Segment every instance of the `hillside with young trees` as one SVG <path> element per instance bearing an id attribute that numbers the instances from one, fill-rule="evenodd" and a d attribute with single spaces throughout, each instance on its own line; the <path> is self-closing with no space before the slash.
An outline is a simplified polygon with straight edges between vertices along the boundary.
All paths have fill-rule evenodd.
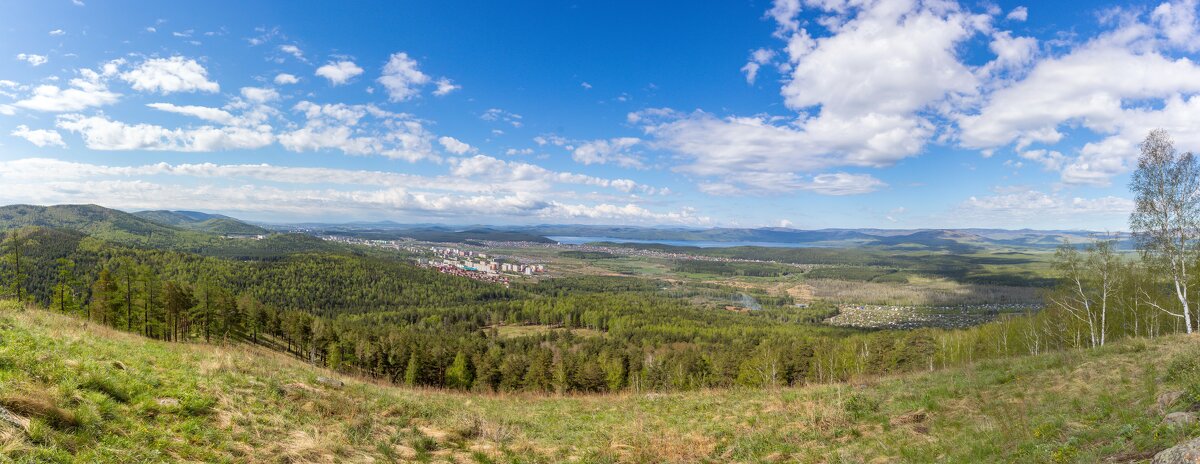
<path id="1" fill-rule="evenodd" d="M 492 394 L 390 386 L 336 373 L 249 343 L 204 344 L 156 341 L 41 309 L 22 308 L 9 300 L 0 303 L 0 457 L 17 462 L 596 462 L 922 462 L 1142 462 L 1196 433 L 1196 426 L 1177 421 L 1200 400 L 1200 345 L 1187 335 L 1116 341 L 1100 349 L 1056 351 L 1033 356 L 1016 356 L 945 369 L 866 377 L 854 383 L 814 383 L 806 386 L 658 392 L 626 392 L 601 395 Z"/>

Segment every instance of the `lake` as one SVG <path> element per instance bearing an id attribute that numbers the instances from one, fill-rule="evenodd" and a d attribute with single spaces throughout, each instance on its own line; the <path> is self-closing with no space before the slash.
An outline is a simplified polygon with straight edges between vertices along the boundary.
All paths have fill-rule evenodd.
<path id="1" fill-rule="evenodd" d="M 761 247 L 797 248 L 808 248 L 821 246 L 808 243 L 793 243 L 746 241 L 706 241 L 672 240 L 630 239 L 596 236 L 547 236 L 546 238 L 563 244 L 578 245 L 595 242 L 658 244 L 674 246 L 709 248 L 752 246 Z"/>

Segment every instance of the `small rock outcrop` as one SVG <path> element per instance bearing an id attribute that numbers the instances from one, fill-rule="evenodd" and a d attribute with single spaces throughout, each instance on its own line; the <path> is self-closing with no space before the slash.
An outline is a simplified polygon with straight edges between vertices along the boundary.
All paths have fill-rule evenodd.
<path id="1" fill-rule="evenodd" d="M 1165 414 L 1170 407 L 1181 399 L 1184 395 L 1184 391 L 1167 391 L 1157 396 L 1155 403 L 1155 408 L 1159 414 Z"/>
<path id="2" fill-rule="evenodd" d="M 1166 415 L 1162 421 L 1164 425 L 1175 427 L 1176 426 L 1185 426 L 1197 422 L 1197 414 L 1192 412 L 1173 412 Z"/>
<path id="3" fill-rule="evenodd" d="M 1151 462 L 1153 464 L 1191 464 L 1200 463 L 1200 437 L 1167 449 L 1156 454 Z"/>
<path id="4" fill-rule="evenodd" d="M 322 377 L 317 377 L 316 382 L 322 385 L 332 388 L 341 388 L 345 385 L 343 381 L 337 379 L 326 377 L 320 376 Z"/>
<path id="5" fill-rule="evenodd" d="M 16 414 L 1 406 L 0 407 L 0 421 L 8 423 L 25 431 L 29 430 L 30 421 L 26 418 Z"/>

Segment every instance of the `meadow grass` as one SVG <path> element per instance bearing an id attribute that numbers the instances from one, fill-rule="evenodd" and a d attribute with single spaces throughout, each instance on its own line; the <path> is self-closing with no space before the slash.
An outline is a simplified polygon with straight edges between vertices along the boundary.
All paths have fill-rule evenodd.
<path id="1" fill-rule="evenodd" d="M 157 342 L 46 311 L 0 302 L 0 405 L 25 423 L 0 422 L 0 462 L 21 462 L 847 462 L 1087 462 L 1148 460 L 1155 452 L 1200 433 L 1200 427 L 1169 428 L 1161 424 L 1161 413 L 1151 410 L 1157 394 L 1170 389 L 1187 390 L 1190 376 L 1167 376 L 1168 366 L 1200 354 L 1200 337 L 1174 336 L 1151 340 L 1126 340 L 1101 349 L 987 361 L 959 368 L 862 380 L 852 383 L 763 390 L 726 390 L 574 396 L 463 393 L 403 388 L 338 375 L 269 350 L 243 345 L 219 346 Z M 316 381 L 319 376 L 339 377 L 347 385 L 335 389 Z"/>

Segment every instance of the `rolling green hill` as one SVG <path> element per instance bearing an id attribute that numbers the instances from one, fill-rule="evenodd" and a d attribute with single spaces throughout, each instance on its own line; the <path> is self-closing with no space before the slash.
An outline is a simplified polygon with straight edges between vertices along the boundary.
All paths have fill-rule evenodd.
<path id="1" fill-rule="evenodd" d="M 1159 451 L 1200 433 L 1198 425 L 1165 426 L 1154 402 L 1167 390 L 1199 391 L 1197 378 L 1166 373 L 1196 371 L 1200 338 L 1181 336 L 1126 340 L 1102 349 L 1003 359 L 932 372 L 880 377 L 851 384 L 827 384 L 763 390 L 728 389 L 669 393 L 639 392 L 603 395 L 476 394 L 390 387 L 343 377 L 265 349 L 238 344 L 223 346 L 158 342 L 45 311 L 0 302 L 0 462 L 819 462 L 1144 462 Z M 1186 410 L 1194 397 L 1166 404 L 1165 411 Z"/>
<path id="2" fill-rule="evenodd" d="M 204 242 L 210 239 L 208 235 L 154 222 L 128 213 L 95 205 L 60 205 L 48 206 L 13 205 L 0 207 L 0 231 L 30 226 L 37 226 L 78 231 L 103 240 L 124 244 L 144 246 L 168 246 L 185 242 Z"/>
<path id="3" fill-rule="evenodd" d="M 191 225 L 183 226 L 161 223 L 157 221 L 170 222 L 168 214 L 148 214 L 149 218 L 95 205 L 61 205 L 49 206 L 11 205 L 0 207 L 0 232 L 31 227 L 37 227 L 77 232 L 99 241 L 140 248 L 180 251 L 212 256 L 241 259 L 275 258 L 294 253 L 311 252 L 348 252 L 345 247 L 305 234 L 272 234 L 261 240 L 223 237 L 224 234 L 258 234 L 266 230 L 225 217 L 193 217 Z"/>
<path id="4" fill-rule="evenodd" d="M 189 211 L 153 210 L 155 211 L 141 211 L 132 213 L 136 216 L 157 223 L 192 230 L 224 235 L 249 235 L 270 234 L 268 230 L 261 227 L 249 224 L 228 216 Z"/>

